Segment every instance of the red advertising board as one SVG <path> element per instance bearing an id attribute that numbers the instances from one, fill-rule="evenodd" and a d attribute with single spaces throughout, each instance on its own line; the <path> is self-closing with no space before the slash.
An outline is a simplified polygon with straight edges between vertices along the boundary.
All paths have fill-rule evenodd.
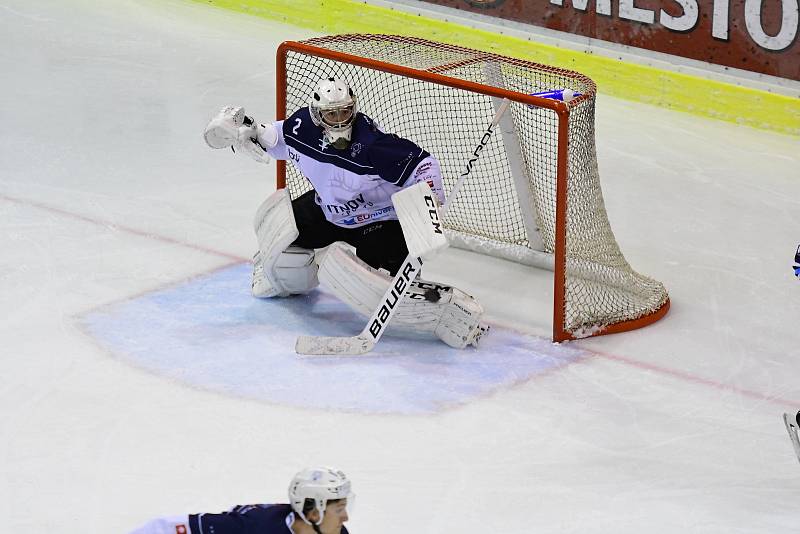
<path id="1" fill-rule="evenodd" d="M 611 42 L 789 79 L 800 81 L 800 6 L 796 0 L 422 0 L 427 2 Z"/>

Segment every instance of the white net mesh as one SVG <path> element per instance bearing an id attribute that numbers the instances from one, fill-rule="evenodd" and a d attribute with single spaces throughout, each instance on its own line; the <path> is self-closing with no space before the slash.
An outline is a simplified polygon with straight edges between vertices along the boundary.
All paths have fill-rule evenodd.
<path id="1" fill-rule="evenodd" d="M 286 115 L 305 105 L 320 77 L 335 76 L 348 81 L 358 97 L 360 110 L 379 122 L 384 130 L 411 139 L 439 159 L 447 192 L 455 184 L 496 110 L 499 101 L 472 84 L 459 88 L 424 79 L 427 72 L 442 75 L 457 86 L 459 80 L 512 91 L 524 98 L 531 93 L 568 88 L 585 96 L 570 103 L 567 187 L 564 302 L 556 306 L 563 307 L 563 331 L 576 338 L 601 332 L 611 325 L 628 322 L 651 315 L 666 305 L 669 296 L 661 283 L 632 271 L 619 249 L 607 219 L 598 173 L 594 137 L 595 85 L 589 78 L 573 72 L 414 38 L 379 35 L 344 35 L 311 39 L 302 43 L 359 57 L 358 64 L 321 57 L 310 50 L 288 50 L 285 64 Z M 553 262 L 542 258 L 556 250 L 556 189 L 558 153 L 568 148 L 559 145 L 557 114 L 552 110 L 513 101 L 505 117 L 514 130 L 493 134 L 447 215 L 446 226 L 455 244 L 536 266 Z M 291 166 L 287 167 L 286 184 L 293 199 L 309 189 L 310 184 Z M 375 61 L 412 69 L 401 74 L 385 73 Z M 512 153 L 522 162 L 515 165 Z"/>

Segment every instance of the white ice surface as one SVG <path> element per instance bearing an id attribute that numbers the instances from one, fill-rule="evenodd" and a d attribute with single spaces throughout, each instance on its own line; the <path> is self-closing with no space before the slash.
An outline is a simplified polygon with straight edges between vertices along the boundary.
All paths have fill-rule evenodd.
<path id="1" fill-rule="evenodd" d="M 620 245 L 635 268 L 666 283 L 673 305 L 666 319 L 639 331 L 569 344 L 585 355 L 563 366 L 431 414 L 374 414 L 304 407 L 237 396 L 144 369 L 108 349 L 80 323 L 86 317 L 245 261 L 254 250 L 251 214 L 273 187 L 274 169 L 204 146 L 200 132 L 208 119 L 223 104 L 242 104 L 257 117 L 273 116 L 274 49 L 280 41 L 311 36 L 307 31 L 180 1 L 0 0 L 0 347 L 0 532 L 122 533 L 154 515 L 223 509 L 238 503 L 281 501 L 291 473 L 308 464 L 337 464 L 354 479 L 359 502 L 351 523 L 353 534 L 518 532 L 601 533 L 785 533 L 800 529 L 800 472 L 779 414 L 800 407 L 800 281 L 792 277 L 791 262 L 800 238 L 800 140 L 600 96 L 597 113 L 598 158 L 609 216 Z M 532 356 L 560 352 L 549 345 L 550 275 L 452 250 L 425 274 L 468 288 L 485 304 L 493 321 L 533 335 Z M 303 382 L 280 385 L 303 393 Z"/>

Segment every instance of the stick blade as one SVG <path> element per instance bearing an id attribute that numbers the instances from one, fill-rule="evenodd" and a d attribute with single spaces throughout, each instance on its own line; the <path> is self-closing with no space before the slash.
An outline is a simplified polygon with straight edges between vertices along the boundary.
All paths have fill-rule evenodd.
<path id="1" fill-rule="evenodd" d="M 356 356 L 365 354 L 371 351 L 376 343 L 372 339 L 360 336 L 348 337 L 316 336 L 299 336 L 296 341 L 295 352 L 301 355 L 316 355 L 321 356 L 325 355 L 336 356 Z"/>

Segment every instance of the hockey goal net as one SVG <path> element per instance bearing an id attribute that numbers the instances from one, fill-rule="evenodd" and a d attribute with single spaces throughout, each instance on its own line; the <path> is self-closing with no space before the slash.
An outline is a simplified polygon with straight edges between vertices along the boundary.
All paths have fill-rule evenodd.
<path id="1" fill-rule="evenodd" d="M 635 272 L 625 260 L 608 222 L 600 185 L 594 141 L 595 86 L 591 79 L 578 73 L 493 54 L 415 38 L 386 35 L 351 34 L 282 43 L 277 54 L 277 118 L 282 119 L 307 103 L 321 77 L 334 76 L 346 80 L 359 97 L 359 109 L 382 125 L 384 130 L 412 140 L 439 159 L 448 193 L 467 165 L 503 98 L 512 102 L 495 132 L 486 143 L 444 222 L 453 244 L 466 248 L 554 271 L 553 340 L 560 341 L 633 329 L 657 321 L 670 307 L 667 293 L 662 283 Z M 293 199 L 310 189 L 310 184 L 294 167 L 278 161 L 278 187 L 287 187 Z M 566 88 L 582 95 L 567 103 L 531 94 Z"/>

